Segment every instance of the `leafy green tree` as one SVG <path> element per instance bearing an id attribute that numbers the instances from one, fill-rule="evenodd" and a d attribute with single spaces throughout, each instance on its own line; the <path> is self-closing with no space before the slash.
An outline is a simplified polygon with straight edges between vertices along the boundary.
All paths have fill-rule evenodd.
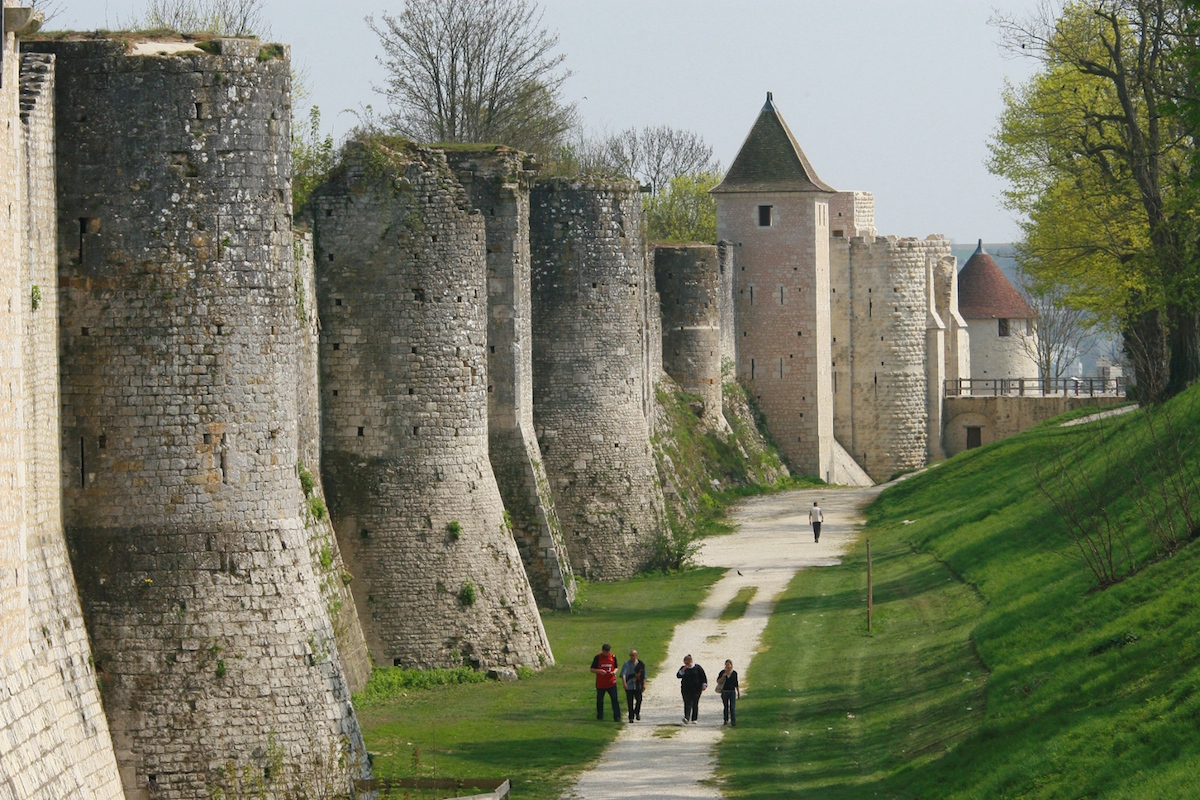
<path id="1" fill-rule="evenodd" d="M 674 242 L 697 242 L 714 243 L 717 238 L 717 226 L 716 203 L 710 192 L 720 181 L 721 175 L 712 172 L 681 175 L 671 179 L 664 190 L 647 197 L 645 204 L 648 237 L 649 241 Z"/>
<path id="2" fill-rule="evenodd" d="M 1175 392 L 1200 376 L 1200 262 L 1196 257 L 1194 205 L 1181 190 L 1196 144 L 1181 115 L 1173 112 L 1179 97 L 1196 91 L 1183 74 L 1181 57 L 1197 13 L 1191 3 L 1180 0 L 1074 0 L 1055 16 L 1049 4 L 1031 18 L 996 18 L 1005 44 L 1012 52 L 1037 58 L 1041 67 L 1025 86 L 1008 89 L 1000 127 L 992 142 L 991 171 L 1009 180 L 1008 205 L 1026 216 L 1021 262 L 1040 281 L 1065 287 L 1065 299 L 1106 319 L 1118 319 L 1143 394 L 1153 400 Z"/>

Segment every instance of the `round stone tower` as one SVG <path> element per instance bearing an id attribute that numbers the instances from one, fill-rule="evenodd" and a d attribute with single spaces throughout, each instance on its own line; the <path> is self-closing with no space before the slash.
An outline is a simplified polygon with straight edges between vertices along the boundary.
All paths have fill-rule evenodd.
<path id="1" fill-rule="evenodd" d="M 533 271 L 533 329 L 534 422 L 575 573 L 604 580 L 628 577 L 644 566 L 649 541 L 663 528 L 663 499 L 652 455 L 645 397 L 652 384 L 645 356 L 652 327 L 648 310 L 641 204 L 637 185 L 631 181 L 549 179 L 536 183 L 531 193 L 531 252 Z"/>
<path id="2" fill-rule="evenodd" d="M 271 785 L 301 786 L 309 794 L 347 791 L 349 780 L 367 774 L 365 754 L 305 530 L 308 509 L 298 474 L 297 389 L 300 328 L 291 227 L 290 154 L 290 71 L 286 48 L 247 40 L 209 40 L 200 49 L 184 43 L 93 39 L 31 42 L 31 48 L 57 54 L 57 123 L 64 521 L 127 798 L 203 798 L 236 791 L 237 775 L 255 774 Z M 348 751 L 349 770 L 335 764 L 341 750 Z"/>
<path id="3" fill-rule="evenodd" d="M 375 661 L 409 667 L 448 667 L 468 663 L 485 667 L 552 664 L 550 649 L 489 460 L 488 439 L 486 238 L 484 220 L 473 209 L 442 153 L 382 138 L 350 145 L 343 168 L 315 192 L 310 204 L 318 275 L 318 302 L 322 322 L 323 466 L 335 528 L 355 579 L 352 586 Z"/>
<path id="4" fill-rule="evenodd" d="M 700 244 L 683 245 L 658 245 L 654 251 L 655 284 L 661 299 L 663 368 L 685 391 L 699 396 L 703 404 L 703 418 L 708 424 L 720 426 L 722 417 L 720 294 L 722 271 L 717 246 Z"/>
<path id="5" fill-rule="evenodd" d="M 959 310 L 970 331 L 970 376 L 973 380 L 972 391 L 989 392 L 996 388 L 996 382 L 1043 377 L 1039 375 L 1036 321 L 1037 314 L 1008 279 L 990 254 L 985 251 L 980 239 L 977 249 L 958 273 Z"/>

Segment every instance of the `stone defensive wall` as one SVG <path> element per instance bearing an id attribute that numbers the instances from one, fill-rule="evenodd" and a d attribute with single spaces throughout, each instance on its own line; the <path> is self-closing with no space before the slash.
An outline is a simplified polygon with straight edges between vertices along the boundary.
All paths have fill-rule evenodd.
<path id="1" fill-rule="evenodd" d="M 702 418 L 710 425 L 722 427 L 721 327 L 720 322 L 722 275 L 721 252 L 717 246 L 695 243 L 686 245 L 657 245 L 653 252 L 655 280 L 661 303 L 663 368 L 686 392 L 699 396 L 703 404 Z"/>
<path id="2" fill-rule="evenodd" d="M 547 179 L 538 181 L 531 192 L 532 313 L 534 418 L 538 440 L 576 575 L 608 580 L 630 577 L 644 565 L 650 540 L 664 527 L 664 504 L 651 448 L 647 396 L 652 396 L 655 361 L 648 354 L 658 349 L 658 340 L 648 341 L 659 324 L 651 311 L 659 302 L 648 281 L 640 197 L 636 183 L 629 181 Z"/>
<path id="3" fill-rule="evenodd" d="M 549 664 L 553 660 L 519 551 L 508 524 L 488 453 L 488 303 L 485 223 L 457 181 L 443 153 L 382 137 L 352 145 L 330 180 L 316 190 L 309 204 L 318 276 L 323 404 L 323 470 L 337 535 L 355 580 L 351 584 L 375 661 L 409 667 L 448 667 L 468 663 L 484 667 Z"/>
<path id="4" fill-rule="evenodd" d="M 290 220 L 290 71 L 286 48 L 247 40 L 211 40 L 202 47 L 150 46 L 97 37 L 30 42 L 27 49 L 57 56 L 57 153 L 63 516 L 126 798 L 207 798 L 238 770 L 262 771 L 312 794 L 343 790 L 348 779 L 369 774 L 330 615 L 313 562 L 306 499 L 299 475 L 298 398 L 302 325 Z M 348 770 L 329 763 L 346 750 Z"/>
<path id="5" fill-rule="evenodd" d="M 447 150 L 446 155 L 473 206 L 484 219 L 486 231 L 487 290 L 487 361 L 488 431 L 490 460 L 532 588 L 540 605 L 568 609 L 575 597 L 575 582 L 561 525 L 537 441 L 533 418 L 532 333 L 529 194 L 536 173 L 522 153 L 498 147 L 467 150 Z"/>
<path id="6" fill-rule="evenodd" d="M 927 330 L 942 330 L 933 309 L 930 265 L 951 252 L 948 241 L 937 236 L 926 239 L 885 237 L 872 239 L 831 238 L 831 326 L 835 379 L 835 431 L 838 439 L 875 482 L 886 480 L 897 471 L 924 467 L 929 446 L 929 369 L 943 357 L 936 343 L 928 342 Z"/>
<path id="7" fill-rule="evenodd" d="M 722 240 L 717 243 L 719 280 L 718 293 L 718 313 L 720 333 L 722 378 L 733 380 L 738 360 L 735 310 L 736 246 L 733 242 Z M 729 375 L 723 375 L 727 362 L 729 362 Z"/>
<path id="8" fill-rule="evenodd" d="M 0 84 L 0 195 L 10 212 L 0 216 L 0 295 L 8 301 L 0 305 L 0 382 L 16 390 L 0 395 L 0 560 L 6 573 L 0 578 L 0 715 L 4 734 L 0 742 L 0 798 L 87 797 L 117 800 L 123 793 L 62 528 L 58 439 L 59 429 L 58 332 L 55 221 L 54 57 L 35 54 L 18 57 L 13 31 L 31 23 L 26 10 L 7 6 Z"/>
<path id="9" fill-rule="evenodd" d="M 317 309 L 317 294 L 312 233 L 296 230 L 293 234 L 293 253 L 296 267 L 297 311 L 301 324 L 299 351 L 299 379 L 297 387 L 298 429 L 298 467 L 308 512 L 305 517 L 314 567 L 334 630 L 343 668 L 352 692 L 360 691 L 370 678 L 372 663 L 350 587 L 353 577 L 344 563 L 326 503 L 321 470 L 321 403 L 319 379 L 320 325 Z"/>
<path id="10" fill-rule="evenodd" d="M 944 446 L 947 458 L 967 449 L 967 427 L 980 428 L 980 446 L 1016 435 L 1055 416 L 1080 408 L 1094 407 L 1101 409 L 1128 404 L 1127 398 L 1116 396 L 1030 396 L 1018 397 L 1001 395 L 985 397 L 946 397 L 945 402 L 945 421 Z"/>

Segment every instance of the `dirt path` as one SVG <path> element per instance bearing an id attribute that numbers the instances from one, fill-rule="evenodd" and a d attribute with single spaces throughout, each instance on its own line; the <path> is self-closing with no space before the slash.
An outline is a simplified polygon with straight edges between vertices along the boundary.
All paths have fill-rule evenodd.
<path id="1" fill-rule="evenodd" d="M 741 716 L 754 714 L 752 659 L 777 598 L 800 568 L 836 564 L 861 522 L 861 508 L 881 491 L 882 487 L 863 488 L 800 490 L 750 500 L 738 506 L 730 517 L 741 525 L 736 534 L 708 539 L 697 560 L 703 565 L 730 568 L 726 576 L 715 585 L 694 618 L 676 627 L 665 664 L 650 665 L 650 683 L 645 693 L 640 723 L 627 724 L 593 768 L 583 774 L 566 797 L 581 800 L 604 800 L 619 798 L 720 798 L 715 779 L 715 748 L 722 736 L 722 706 L 714 683 L 726 657 L 733 660 L 742 684 Z M 711 685 L 701 700 L 698 724 L 682 726 L 682 703 L 675 672 L 689 652 L 705 669 Z M 717 618 L 741 588 L 756 586 L 758 591 L 742 619 L 724 623 Z M 816 499 L 826 513 L 820 544 L 814 544 L 806 513 Z M 614 642 L 619 664 L 628 656 L 627 648 Z"/>

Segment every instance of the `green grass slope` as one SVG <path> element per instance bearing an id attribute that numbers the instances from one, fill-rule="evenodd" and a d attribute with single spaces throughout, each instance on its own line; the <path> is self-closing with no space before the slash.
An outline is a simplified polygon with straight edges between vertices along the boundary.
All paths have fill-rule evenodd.
<path id="1" fill-rule="evenodd" d="M 583 584 L 573 613 L 543 612 L 543 619 L 556 659 L 556 665 L 512 683 L 478 682 L 448 669 L 432 674 L 399 675 L 393 668 L 377 669 L 365 692 L 354 696 L 376 777 L 510 778 L 515 798 L 556 798 L 575 775 L 596 759 L 620 729 L 607 706 L 605 722 L 595 720 L 594 676 L 588 670 L 603 641 L 611 643 L 621 662 L 633 646 L 652 671 L 663 661 L 674 626 L 692 617 L 711 585 L 724 573 L 711 568 L 602 584 Z"/>
<path id="2" fill-rule="evenodd" d="M 1147 520 L 1189 503 L 1199 471 L 1200 390 L 1193 390 L 1153 417 L 1157 443 L 1142 412 L 1068 429 L 1051 424 L 958 457 L 886 491 L 871 508 L 866 533 L 875 551 L 877 628 L 865 634 L 865 562 L 861 543 L 840 567 L 799 573 L 765 633 L 766 651 L 753 662 L 741 724 L 721 748 L 720 765 L 730 797 L 1021 798 L 1200 798 L 1200 543 L 1186 539 L 1167 557 Z M 1038 486 L 1037 472 L 1052 474 L 1064 464 L 1129 544 L 1114 548 L 1123 579 L 1104 589 L 1076 554 L 1067 527 Z M 1077 505 L 1077 520 L 1094 521 L 1102 517 Z"/>

